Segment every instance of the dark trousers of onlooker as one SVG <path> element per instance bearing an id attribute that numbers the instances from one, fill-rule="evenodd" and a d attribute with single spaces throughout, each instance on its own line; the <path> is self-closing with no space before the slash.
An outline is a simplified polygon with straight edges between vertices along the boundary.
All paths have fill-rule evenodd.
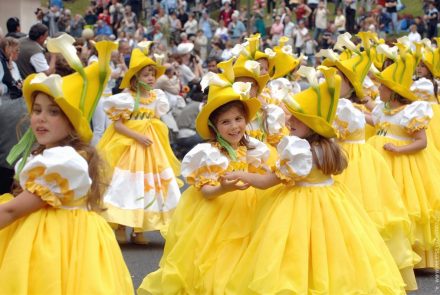
<path id="1" fill-rule="evenodd" d="M 431 23 L 433 24 L 428 24 L 428 28 L 427 37 L 429 39 L 433 39 L 431 38 L 437 37 L 437 23 Z"/>
<path id="2" fill-rule="evenodd" d="M 346 22 L 346 31 L 350 33 L 350 34 L 354 34 L 355 32 L 355 27 L 356 23 L 355 21 L 356 11 L 355 9 L 351 9 L 348 5 L 345 10 Z"/>
<path id="3" fill-rule="evenodd" d="M 11 193 L 11 189 L 13 182 L 14 171 L 15 170 L 11 169 L 0 167 L 0 195 L 6 193 Z"/>
<path id="4" fill-rule="evenodd" d="M 318 6 L 318 4 L 311 3 L 313 4 L 308 4 L 308 5 L 311 10 L 311 12 L 308 18 L 309 29 L 313 29 L 315 27 L 314 12 Z"/>
<path id="5" fill-rule="evenodd" d="M 276 5 L 276 1 L 271 0 L 267 0 L 267 5 L 266 3 L 267 9 L 267 13 L 270 14 L 271 14 L 274 9 L 275 9 Z"/>
<path id="6" fill-rule="evenodd" d="M 341 3 L 341 0 L 334 0 L 335 7 L 334 8 L 334 12 L 335 16 L 337 14 L 337 10 L 339 7 Z"/>

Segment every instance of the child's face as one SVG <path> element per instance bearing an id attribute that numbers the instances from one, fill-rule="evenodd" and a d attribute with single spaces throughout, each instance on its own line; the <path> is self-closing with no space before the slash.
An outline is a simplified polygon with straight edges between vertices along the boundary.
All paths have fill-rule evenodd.
<path id="1" fill-rule="evenodd" d="M 151 86 L 153 86 L 155 83 L 156 79 L 155 74 L 156 76 L 156 70 L 154 66 L 146 66 L 139 72 L 138 76 L 138 80 Z"/>
<path id="2" fill-rule="evenodd" d="M 287 120 L 286 124 L 290 131 L 290 134 L 293 135 L 297 136 L 301 138 L 305 138 L 309 136 L 311 133 L 311 129 L 306 125 L 292 115 L 287 119 Z"/>
<path id="3" fill-rule="evenodd" d="M 256 61 L 260 64 L 260 75 L 263 75 L 268 74 L 268 66 L 269 68 L 268 60 L 265 58 L 261 58 Z"/>
<path id="4" fill-rule="evenodd" d="M 30 124 L 33 131 L 39 144 L 43 145 L 47 148 L 57 146 L 62 140 L 66 138 L 73 129 L 70 123 L 58 105 L 54 102 L 52 98 L 45 94 L 40 92 L 36 96 L 33 103 Z"/>
<path id="5" fill-rule="evenodd" d="M 251 89 L 249 95 L 252 99 L 253 98 L 257 97 L 258 91 L 258 85 L 256 81 L 252 78 L 248 77 L 237 77 L 235 80 L 235 82 L 248 82 L 252 83 Z"/>
<path id="6" fill-rule="evenodd" d="M 390 89 L 382 84 L 379 87 L 379 92 L 381 101 L 386 102 L 388 102 L 390 100 L 392 92 Z"/>
<path id="7" fill-rule="evenodd" d="M 225 112 L 219 115 L 215 125 L 216 128 L 222 137 L 230 143 L 233 148 L 237 148 L 245 133 L 246 126 L 247 124 L 246 120 L 245 115 L 238 107 L 234 106 Z"/>
<path id="8" fill-rule="evenodd" d="M 425 64 L 424 64 L 421 62 L 417 65 L 416 70 L 417 76 L 421 78 L 422 77 L 427 77 L 429 75 L 429 71 Z"/>

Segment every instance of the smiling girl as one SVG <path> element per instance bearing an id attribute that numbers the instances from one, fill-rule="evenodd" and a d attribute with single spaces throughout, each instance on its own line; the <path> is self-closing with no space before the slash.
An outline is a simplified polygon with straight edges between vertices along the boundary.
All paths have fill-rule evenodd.
<path id="1" fill-rule="evenodd" d="M 255 98 L 249 98 L 250 84 L 243 82 L 234 82 L 234 74 L 232 68 L 232 60 L 218 64 L 225 71 L 221 75 L 210 75 L 208 101 L 197 117 L 196 126 L 199 135 L 209 142 L 195 146 L 184 158 L 182 164 L 182 172 L 191 186 L 183 194 L 167 233 L 164 253 L 160 263 L 160 269 L 150 274 L 146 277 L 138 290 L 138 294 L 225 294 L 224 287 L 239 258 L 242 256 L 248 242 L 256 204 L 255 190 L 237 180 L 228 181 L 222 176 L 228 171 L 262 171 L 269 152 L 265 144 L 247 136 L 245 132 L 246 125 L 253 117 L 260 106 L 259 101 Z"/>

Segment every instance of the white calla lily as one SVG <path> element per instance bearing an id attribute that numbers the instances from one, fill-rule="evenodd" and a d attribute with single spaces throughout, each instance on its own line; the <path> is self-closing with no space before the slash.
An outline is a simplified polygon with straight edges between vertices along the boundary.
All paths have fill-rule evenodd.
<path id="1" fill-rule="evenodd" d="M 244 65 L 244 66 L 246 69 L 254 74 L 256 75 L 254 76 L 260 76 L 260 63 L 256 61 L 252 60 L 247 60 Z"/>
<path id="2" fill-rule="evenodd" d="M 331 49 L 321 49 L 316 55 L 316 57 L 321 57 L 328 58 L 330 61 L 335 62 L 338 60 L 339 60 L 339 55 Z"/>
<path id="3" fill-rule="evenodd" d="M 139 43 L 138 42 L 137 47 L 146 55 L 150 54 L 149 53 L 150 48 L 153 43 L 153 41 L 143 41 Z"/>
<path id="4" fill-rule="evenodd" d="M 318 85 L 318 74 L 314 67 L 301 66 L 298 70 L 297 73 L 299 75 L 306 78 L 309 83 L 312 87 L 317 87 Z"/>
<path id="5" fill-rule="evenodd" d="M 372 63 L 370 67 L 370 72 L 374 74 L 375 75 L 381 74 L 380 73 L 380 72 L 374 65 L 374 63 Z"/>
<path id="6" fill-rule="evenodd" d="M 431 50 L 432 46 L 431 40 L 427 38 L 422 39 L 421 41 L 425 46 L 428 50 Z"/>
<path id="7" fill-rule="evenodd" d="M 163 65 L 163 62 L 165 58 L 165 55 L 163 54 L 154 54 L 154 58 L 156 63 L 159 65 Z"/>
<path id="8" fill-rule="evenodd" d="M 358 51 L 356 46 L 351 40 L 352 37 L 350 33 L 346 32 L 347 33 L 342 34 L 337 37 L 337 41 L 334 46 L 334 48 L 345 48 L 353 51 L 356 52 Z"/>
<path id="9" fill-rule="evenodd" d="M 377 54 L 383 54 L 388 58 L 393 59 L 391 60 L 396 60 L 398 56 L 398 49 L 396 46 L 390 47 L 386 44 L 381 44 L 377 46 L 376 49 Z"/>
<path id="10" fill-rule="evenodd" d="M 252 83 L 250 82 L 236 82 L 232 84 L 232 87 L 235 92 L 245 98 L 249 98 L 250 93 L 252 85 Z"/>
<path id="11" fill-rule="evenodd" d="M 270 48 L 266 48 L 264 51 L 265 54 L 268 55 L 269 59 L 271 59 L 275 57 L 276 55 L 276 53 Z"/>
<path id="12" fill-rule="evenodd" d="M 212 72 L 209 72 L 203 76 L 200 83 L 202 91 L 203 91 L 209 86 L 213 85 L 221 87 L 224 87 L 230 85 L 230 83 L 220 78 L 219 75 Z"/>
<path id="13" fill-rule="evenodd" d="M 404 36 L 399 38 L 398 37 L 397 42 L 403 44 L 405 47 L 410 48 L 411 46 L 411 41 L 410 41 L 408 36 Z"/>
<path id="14" fill-rule="evenodd" d="M 46 85 L 49 89 L 51 94 L 54 98 L 63 96 L 62 87 L 62 80 L 61 76 L 57 74 L 53 74 L 49 76 L 45 76 L 47 75 L 43 73 L 39 73 L 31 80 L 30 84 L 42 84 Z"/>
<path id="15" fill-rule="evenodd" d="M 291 45 L 286 45 L 282 47 L 281 50 L 282 52 L 286 54 L 294 56 L 293 55 L 293 50 Z"/>
<path id="16" fill-rule="evenodd" d="M 71 68 L 78 72 L 79 72 L 84 68 L 77 54 L 77 50 L 73 44 L 76 40 L 68 34 L 63 34 L 56 38 L 47 38 L 47 48 L 49 52 L 62 54 L 65 59 Z"/>
<path id="17" fill-rule="evenodd" d="M 270 82 L 270 91 L 271 97 L 281 101 L 282 100 L 291 92 L 293 91 L 293 88 L 290 82 L 290 81 L 285 78 L 279 78 Z"/>
<path id="18" fill-rule="evenodd" d="M 283 98 L 283 103 L 290 108 L 294 110 L 299 112 L 303 112 L 301 105 L 295 100 L 294 95 L 290 94 L 289 94 Z"/>
<path id="19" fill-rule="evenodd" d="M 238 56 L 243 55 L 247 57 L 250 57 L 250 53 L 249 52 L 244 44 L 237 44 L 232 48 L 231 52 L 232 56 L 236 57 L 240 57 Z"/>

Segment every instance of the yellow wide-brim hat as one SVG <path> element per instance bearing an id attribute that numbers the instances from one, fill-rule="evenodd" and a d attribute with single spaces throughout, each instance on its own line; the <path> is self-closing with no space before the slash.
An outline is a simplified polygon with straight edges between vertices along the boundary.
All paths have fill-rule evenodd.
<path id="1" fill-rule="evenodd" d="M 353 54 L 351 58 L 343 60 L 340 59 L 333 61 L 326 59 L 323 63 L 324 66 L 333 66 L 340 70 L 348 79 L 352 85 L 355 91 L 358 98 L 364 99 L 365 95 L 363 88 L 363 82 L 368 73 L 371 66 L 371 60 L 367 53 L 364 51 L 359 54 Z"/>
<path id="2" fill-rule="evenodd" d="M 423 52 L 422 59 L 423 62 L 434 77 L 440 77 L 440 52 L 439 48 L 434 49 L 430 48 L 431 49 L 427 49 Z"/>
<path id="3" fill-rule="evenodd" d="M 34 95 L 37 92 L 42 92 L 53 98 L 55 103 L 59 106 L 66 116 L 81 139 L 88 142 L 92 139 L 93 134 L 87 117 L 92 110 L 95 97 L 98 93 L 100 81 L 99 80 L 99 65 L 96 61 L 84 69 L 85 73 L 88 78 L 87 95 L 84 106 L 84 113 L 79 108 L 81 97 L 81 90 L 84 82 L 80 74 L 76 72 L 67 76 L 63 77 L 56 75 L 47 76 L 42 73 L 29 75 L 25 80 L 23 86 L 23 94 L 29 114 L 32 110 Z"/>
<path id="4" fill-rule="evenodd" d="M 288 37 L 283 37 L 280 40 L 280 45 L 273 48 L 275 53 L 274 57 L 270 59 L 269 67 L 270 69 L 269 73 L 272 80 L 283 77 L 290 73 L 300 64 L 302 58 L 295 57 L 292 47 L 284 43 L 288 41 Z"/>
<path id="5" fill-rule="evenodd" d="M 414 56 L 410 53 L 406 53 L 398 57 L 395 63 L 394 63 L 381 72 L 375 74 L 376 79 L 382 84 L 393 91 L 397 93 L 403 97 L 408 99 L 412 101 L 415 101 L 419 98 L 410 91 L 410 88 L 413 82 L 412 78 L 414 73 L 415 65 L 415 60 Z"/>
<path id="6" fill-rule="evenodd" d="M 215 134 L 213 134 L 208 124 L 209 118 L 212 113 L 218 108 L 227 103 L 234 101 L 241 101 L 244 105 L 246 109 L 247 113 L 247 122 L 250 122 L 255 116 L 258 111 L 261 107 L 261 103 L 255 98 L 244 98 L 239 94 L 234 91 L 230 86 L 226 87 L 210 86 L 207 103 L 203 107 L 199 113 L 196 119 L 196 129 L 199 135 L 204 139 L 211 139 L 215 138 Z"/>
<path id="7" fill-rule="evenodd" d="M 342 78 L 338 75 L 334 74 L 332 83 L 332 87 L 329 87 L 330 83 L 326 81 L 318 85 L 319 96 L 315 88 L 311 87 L 297 94 L 288 96 L 288 98 L 283 100 L 286 107 L 291 114 L 307 126 L 319 134 L 327 138 L 333 138 L 338 135 L 332 125 L 333 120 L 334 120 L 339 99 Z"/>
<path id="8" fill-rule="evenodd" d="M 134 75 L 135 75 L 145 67 L 150 65 L 156 67 L 156 79 L 163 75 L 165 72 L 166 68 L 158 64 L 152 59 L 142 52 L 139 48 L 135 48 L 132 52 L 130 59 L 129 69 L 126 73 L 121 82 L 120 89 L 130 88 L 130 81 Z"/>
<path id="9" fill-rule="evenodd" d="M 244 65 L 246 64 L 240 65 L 234 64 L 233 69 L 235 78 L 244 77 L 252 78 L 253 79 L 257 82 L 258 86 L 258 94 L 261 93 L 264 88 L 267 84 L 270 78 L 268 74 L 264 75 L 259 75 L 259 70 L 257 71 L 253 71 L 249 69 Z"/>

